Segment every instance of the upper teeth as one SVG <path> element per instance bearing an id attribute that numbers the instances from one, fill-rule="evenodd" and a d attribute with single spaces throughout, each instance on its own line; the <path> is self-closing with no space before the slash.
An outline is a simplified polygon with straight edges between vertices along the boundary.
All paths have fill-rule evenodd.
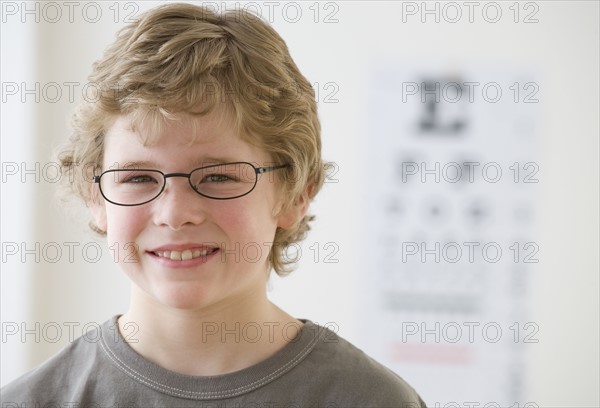
<path id="1" fill-rule="evenodd" d="M 157 251 L 155 252 L 158 256 L 168 258 L 174 260 L 188 260 L 200 257 L 201 256 L 205 256 L 212 250 L 207 248 L 205 249 L 192 249 L 194 250 L 189 249 L 181 251 L 175 251 L 177 250 L 169 251 Z"/>

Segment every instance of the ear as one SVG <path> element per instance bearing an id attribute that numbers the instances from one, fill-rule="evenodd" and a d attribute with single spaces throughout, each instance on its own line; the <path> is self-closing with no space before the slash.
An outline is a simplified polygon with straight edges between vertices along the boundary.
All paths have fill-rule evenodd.
<path id="1" fill-rule="evenodd" d="M 307 212 L 310 203 L 310 199 L 312 188 L 312 186 L 308 186 L 305 190 L 296 201 L 289 207 L 278 215 L 277 222 L 277 226 L 284 229 L 290 229 L 297 225 L 303 219 Z"/>

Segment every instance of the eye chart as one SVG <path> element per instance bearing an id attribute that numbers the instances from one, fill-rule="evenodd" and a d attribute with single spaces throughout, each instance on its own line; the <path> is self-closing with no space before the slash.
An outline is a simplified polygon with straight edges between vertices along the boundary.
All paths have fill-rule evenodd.
<path id="1" fill-rule="evenodd" d="M 368 303 L 364 311 L 364 340 L 375 357 L 407 379 L 424 397 L 429 406 L 536 406 L 527 400 L 528 357 L 540 338 L 540 327 L 531 319 L 530 304 L 533 272 L 542 250 L 536 242 L 534 226 L 535 187 L 543 176 L 536 159 L 536 119 L 542 89 L 534 77 L 510 67 L 408 70 L 392 64 L 374 73 L 369 93 L 370 118 L 364 181 L 367 213 L 364 227 L 369 256 L 362 266 L 362 284 Z"/>

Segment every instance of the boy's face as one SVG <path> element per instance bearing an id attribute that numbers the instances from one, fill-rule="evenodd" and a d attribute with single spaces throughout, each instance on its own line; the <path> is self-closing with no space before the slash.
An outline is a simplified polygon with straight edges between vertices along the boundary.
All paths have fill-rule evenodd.
<path id="1" fill-rule="evenodd" d="M 132 207 L 118 206 L 100 199 L 90 205 L 98 226 L 106 231 L 109 248 L 145 300 L 158 305 L 181 309 L 195 310 L 226 307 L 242 298 L 264 290 L 267 273 L 267 259 L 277 226 L 288 227 L 302 214 L 294 210 L 275 216 L 279 204 L 274 173 L 259 174 L 256 188 L 248 195 L 230 200 L 217 200 L 205 198 L 194 192 L 185 177 L 168 177 L 165 189 L 159 197 L 148 203 Z M 169 121 L 164 133 L 146 147 L 137 133 L 132 130 L 126 117 L 120 117 L 107 131 L 104 150 L 104 170 L 125 167 L 127 163 L 140 162 L 138 168 L 156 169 L 166 173 L 188 173 L 197 168 L 217 161 L 232 162 L 243 161 L 264 166 L 273 165 L 267 153 L 243 141 L 227 120 L 217 121 L 211 115 L 196 119 L 196 136 L 194 144 L 190 144 L 192 128 L 188 122 Z M 194 259 L 184 260 L 170 258 L 189 258 L 191 254 Z"/>

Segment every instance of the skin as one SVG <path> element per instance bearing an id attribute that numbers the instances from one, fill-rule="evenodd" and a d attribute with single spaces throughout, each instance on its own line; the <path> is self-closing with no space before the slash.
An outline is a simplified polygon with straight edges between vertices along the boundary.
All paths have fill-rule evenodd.
<path id="1" fill-rule="evenodd" d="M 99 197 L 89 205 L 97 225 L 106 231 L 109 248 L 117 247 L 118 264 L 132 282 L 130 308 L 118 321 L 120 332 L 127 337 L 133 324 L 138 329 L 130 346 L 145 358 L 169 370 L 188 375 L 217 375 L 241 370 L 264 360 L 285 346 L 293 338 L 294 330 L 290 325 L 298 328 L 303 324 L 268 301 L 266 293 L 268 243 L 273 241 L 277 227 L 288 228 L 298 222 L 306 213 L 308 202 L 306 194 L 289 210 L 280 213 L 281 198 L 272 177 L 260 174 L 256 189 L 244 197 L 231 200 L 213 200 L 202 197 L 192 190 L 185 178 L 169 178 L 161 197 L 141 206 L 125 207 L 111 204 Z M 217 120 L 216 113 L 205 117 L 170 122 L 154 142 L 146 145 L 124 115 L 120 117 L 107 129 L 104 154 L 104 169 L 135 161 L 148 162 L 143 166 L 163 171 L 187 173 L 211 160 L 246 161 L 264 166 L 273 165 L 268 154 L 242 140 L 227 120 Z M 152 250 L 172 245 L 195 246 L 205 243 L 218 243 L 222 250 L 202 263 L 184 267 L 175 267 L 157 257 Z M 253 328 L 246 332 L 242 330 L 249 322 Z M 258 342 L 256 326 L 262 328 Z M 195 120 L 195 134 L 189 120 Z"/>

